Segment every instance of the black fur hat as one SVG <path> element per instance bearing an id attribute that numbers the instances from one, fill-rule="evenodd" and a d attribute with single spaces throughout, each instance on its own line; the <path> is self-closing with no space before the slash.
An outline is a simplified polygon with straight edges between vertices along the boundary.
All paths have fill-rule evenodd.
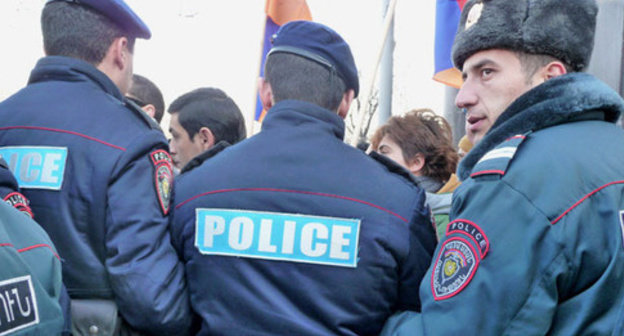
<path id="1" fill-rule="evenodd" d="M 455 66 L 462 69 L 465 60 L 478 51 L 490 49 L 505 49 L 533 54 L 543 54 L 550 55 L 568 64 L 576 71 L 581 71 L 588 65 L 593 47 L 597 13 L 598 9 L 595 0 L 469 0 L 463 8 L 459 25 L 452 50 L 452 55 Z"/>

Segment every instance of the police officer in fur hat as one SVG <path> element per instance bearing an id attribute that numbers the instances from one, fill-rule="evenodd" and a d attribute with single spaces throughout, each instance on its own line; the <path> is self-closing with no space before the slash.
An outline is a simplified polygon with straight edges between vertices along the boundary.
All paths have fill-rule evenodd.
<path id="1" fill-rule="evenodd" d="M 261 99 L 268 112 L 260 133 L 224 150 L 176 180 L 174 209 L 172 223 L 174 243 L 185 261 L 192 304 L 202 319 L 201 335 L 377 335 L 386 319 L 396 310 L 420 309 L 417 286 L 430 262 L 436 239 L 423 191 L 406 176 L 391 173 L 389 167 L 368 157 L 361 151 L 344 143 L 344 118 L 359 87 L 355 63 L 348 45 L 334 30 L 321 24 L 308 21 L 293 21 L 282 26 L 275 37 L 266 63 L 265 78 L 260 79 L 259 91 Z"/>
<path id="2" fill-rule="evenodd" d="M 0 156 L 6 159 L 39 222 L 56 246 L 63 265 L 63 281 L 72 300 L 73 334 L 113 334 L 121 329 L 125 332 L 132 330 L 153 335 L 185 335 L 190 327 L 191 315 L 182 264 L 171 244 L 168 228 L 169 193 L 173 176 L 167 141 L 157 125 L 134 104 L 124 98 L 132 77 L 134 47 L 136 38 L 149 38 L 151 34 L 144 22 L 121 0 L 50 0 L 44 6 L 41 17 L 43 39 L 46 56 L 39 60 L 30 75 L 27 86 L 0 104 Z"/>
<path id="3" fill-rule="evenodd" d="M 620 335 L 624 334 L 624 245 L 624 133 L 614 124 L 624 109 L 624 103 L 617 93 L 593 76 L 580 72 L 587 66 L 592 49 L 597 10 L 595 0 L 470 0 L 464 6 L 453 49 L 454 63 L 463 72 L 464 82 L 456 98 L 456 105 L 465 110 L 468 136 L 475 146 L 460 163 L 459 174 L 464 181 L 454 195 L 450 224 L 434 255 L 433 263 L 420 287 L 422 313 L 409 312 L 393 317 L 386 326 L 384 334 L 401 335 Z"/>

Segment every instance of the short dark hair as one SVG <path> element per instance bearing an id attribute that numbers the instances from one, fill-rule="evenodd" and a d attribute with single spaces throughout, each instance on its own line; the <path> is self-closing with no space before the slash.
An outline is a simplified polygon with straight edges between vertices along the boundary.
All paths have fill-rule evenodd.
<path id="1" fill-rule="evenodd" d="M 272 55 L 267 59 L 265 67 L 265 79 L 271 86 L 274 99 L 276 103 L 283 100 L 292 99 L 304 101 L 315 104 L 332 111 L 337 111 L 343 96 L 347 89 L 345 84 L 336 71 L 331 71 L 326 67 L 316 62 L 303 57 L 292 54 L 284 53 L 277 53 Z"/>
<path id="2" fill-rule="evenodd" d="M 420 153 L 425 157 L 425 163 L 422 169 L 422 175 L 430 177 L 439 182 L 445 183 L 455 171 L 459 160 L 459 156 L 453 145 L 451 128 L 447 121 L 442 116 L 436 115 L 431 109 L 416 109 L 408 112 L 402 116 L 393 116 L 375 132 L 371 140 L 372 150 L 378 150 L 380 143 L 384 136 L 387 136 L 399 146 L 403 154 L 403 159 L 408 162 Z"/>
<path id="3" fill-rule="evenodd" d="M 527 82 L 530 81 L 533 76 L 539 69 L 547 65 L 552 62 L 557 61 L 561 62 L 565 67 L 567 72 L 574 72 L 575 70 L 569 65 L 563 61 L 558 59 L 554 56 L 543 54 L 532 54 L 521 51 L 513 51 L 519 60 Z"/>
<path id="4" fill-rule="evenodd" d="M 222 140 L 234 144 L 246 138 L 246 130 L 244 118 L 240 110 L 233 100 L 221 90 L 216 88 L 198 88 L 179 97 L 170 104 L 168 111 L 171 114 L 178 113 L 178 120 L 180 124 L 186 131 L 191 138 L 198 133 L 201 127 L 209 127 L 215 138 L 215 143 Z"/>
<path id="5" fill-rule="evenodd" d="M 80 59 L 96 66 L 102 62 L 110 46 L 116 38 L 123 36 L 128 37 L 128 49 L 133 52 L 135 38 L 126 32 L 120 27 L 104 16 L 87 7 L 67 2 L 50 2 L 45 5 L 41 17 L 41 24 L 45 53 L 51 56 L 65 56 Z"/>
<path id="6" fill-rule="evenodd" d="M 137 74 L 133 74 L 132 84 L 128 92 L 128 94 L 135 97 L 140 101 L 146 104 L 152 104 L 155 108 L 154 118 L 159 124 L 162 119 L 165 107 L 163 95 L 158 87 L 151 81 L 145 77 Z"/>

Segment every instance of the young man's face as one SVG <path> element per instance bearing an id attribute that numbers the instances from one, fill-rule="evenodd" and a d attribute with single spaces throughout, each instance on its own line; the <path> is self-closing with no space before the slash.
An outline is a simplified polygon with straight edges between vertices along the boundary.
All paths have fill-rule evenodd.
<path id="1" fill-rule="evenodd" d="M 507 108 L 510 104 L 527 91 L 542 83 L 539 79 L 537 74 L 529 81 L 524 73 L 519 59 L 515 53 L 507 50 L 497 49 L 491 49 L 478 52 L 469 57 L 463 65 L 463 72 L 464 82 L 455 100 L 456 105 L 460 108 L 465 108 L 466 114 L 466 133 L 470 141 L 475 145 L 481 140 L 497 119 Z"/>
<path id="2" fill-rule="evenodd" d="M 203 148 L 200 141 L 198 139 L 198 134 L 195 134 L 193 138 L 190 138 L 187 131 L 181 126 L 178 119 L 179 113 L 171 113 L 169 131 L 172 136 L 170 143 L 170 151 L 174 165 L 178 168 L 181 169 L 192 159 L 203 152 Z"/>

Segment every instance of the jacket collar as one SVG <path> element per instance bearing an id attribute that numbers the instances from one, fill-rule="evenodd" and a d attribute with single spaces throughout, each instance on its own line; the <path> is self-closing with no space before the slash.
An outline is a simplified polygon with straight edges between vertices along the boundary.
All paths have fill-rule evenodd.
<path id="1" fill-rule="evenodd" d="M 285 100 L 277 103 L 269 110 L 262 124 L 262 131 L 270 130 L 277 127 L 291 126 L 313 126 L 318 127 L 320 131 L 324 131 L 332 134 L 342 140 L 344 138 L 345 128 L 344 122 L 338 114 L 308 102 L 293 100 Z"/>
<path id="2" fill-rule="evenodd" d="M 120 100 L 123 100 L 123 95 L 119 89 L 108 76 L 92 65 L 84 61 L 74 58 L 62 56 L 47 56 L 39 60 L 29 76 L 28 84 L 53 80 L 81 81 L 86 78 L 100 87 L 104 91 Z"/>

